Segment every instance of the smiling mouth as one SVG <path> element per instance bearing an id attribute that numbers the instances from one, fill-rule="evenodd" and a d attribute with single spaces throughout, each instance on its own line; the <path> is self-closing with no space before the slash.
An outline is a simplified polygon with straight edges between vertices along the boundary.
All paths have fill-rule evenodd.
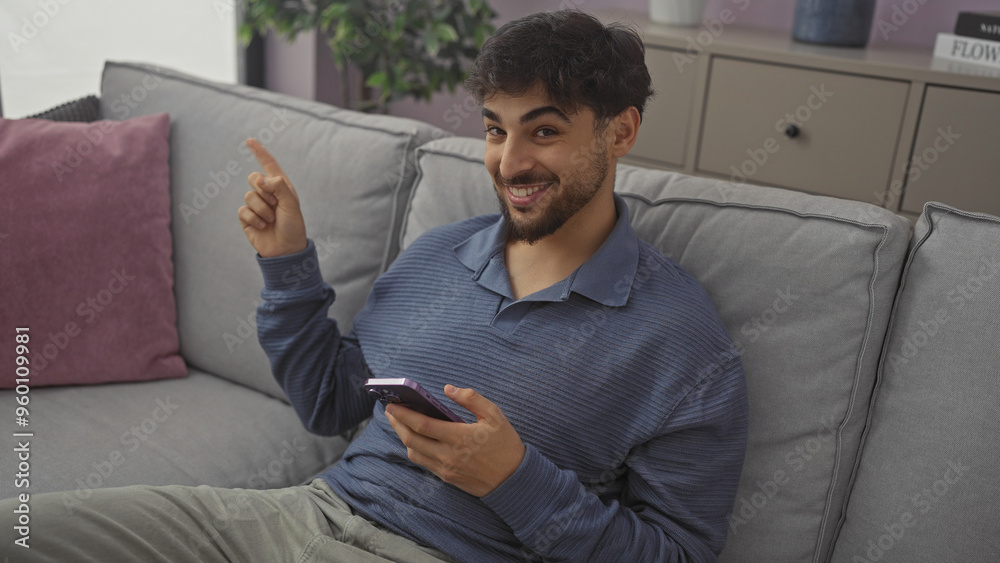
<path id="1" fill-rule="evenodd" d="M 508 191 L 513 195 L 520 197 L 524 197 L 532 195 L 545 188 L 548 184 L 540 185 L 530 186 L 526 188 L 517 188 L 512 186 L 508 186 Z"/>
<path id="2" fill-rule="evenodd" d="M 547 183 L 524 185 L 505 185 L 509 200 L 512 205 L 517 208 L 525 208 L 536 202 L 554 182 L 547 182 Z"/>

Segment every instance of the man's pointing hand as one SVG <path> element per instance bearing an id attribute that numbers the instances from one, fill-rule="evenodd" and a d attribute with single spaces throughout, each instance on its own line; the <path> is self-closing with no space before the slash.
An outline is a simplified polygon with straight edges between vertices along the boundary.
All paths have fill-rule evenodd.
<path id="1" fill-rule="evenodd" d="M 263 258 L 294 254 L 307 248 L 307 241 L 304 222 L 297 193 L 285 174 L 274 158 L 256 139 L 250 138 L 245 142 L 264 170 L 264 174 L 255 171 L 249 175 L 248 181 L 252 189 L 245 194 L 245 205 L 238 209 L 238 215 L 241 226 L 250 243 Z"/>

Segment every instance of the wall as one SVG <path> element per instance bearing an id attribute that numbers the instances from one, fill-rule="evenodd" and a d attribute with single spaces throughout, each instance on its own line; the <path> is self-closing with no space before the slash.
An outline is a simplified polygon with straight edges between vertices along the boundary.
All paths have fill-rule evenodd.
<path id="1" fill-rule="evenodd" d="M 873 46 L 900 45 L 914 45 L 931 51 L 937 32 L 952 30 L 959 11 L 987 10 L 998 11 L 1000 7 L 998 0 L 878 0 L 869 43 Z M 482 121 L 478 114 L 479 109 L 465 92 L 460 91 L 455 94 L 441 94 L 429 103 L 405 101 L 391 107 L 391 114 L 415 118 L 430 122 L 456 135 L 483 136 Z M 734 25 L 775 29 L 790 32 L 793 23 L 795 2 L 791 0 L 707 0 L 705 18 L 717 18 L 722 10 L 729 8 L 738 14 Z M 492 4 L 499 14 L 498 25 L 529 13 L 575 6 L 587 11 L 621 9 L 644 13 L 648 12 L 648 0 L 551 0 L 541 1 L 519 0 L 493 0 Z"/>
<path id="2" fill-rule="evenodd" d="M 869 45 L 880 46 L 891 44 L 923 46 L 932 49 L 937 32 L 952 31 L 959 11 L 1000 11 L 1000 3 L 996 0 L 877 0 Z M 706 16 L 717 16 L 722 9 L 746 6 L 745 10 L 739 10 L 738 25 L 772 28 L 791 31 L 794 15 L 794 0 L 708 0 Z"/>
<path id="3" fill-rule="evenodd" d="M 153 62 L 218 81 L 235 82 L 239 74 L 235 5 L 237 0 L 176 0 L 156 2 L 131 2 L 124 0 L 5 0 L 0 3 L 0 92 L 5 116 L 16 117 L 46 109 L 63 101 L 99 91 L 100 70 L 105 59 Z M 339 104 L 339 76 L 322 44 L 313 34 L 303 34 L 293 46 L 271 36 L 266 45 L 268 88 L 306 98 Z M 959 10 L 997 10 L 997 0 L 878 0 L 870 45 L 902 44 L 923 46 L 929 50 L 937 32 L 951 30 Z M 478 136 L 483 133 L 477 109 L 462 90 L 455 93 L 438 95 L 432 102 L 399 102 L 390 109 L 393 114 L 426 120 L 456 134 Z M 790 31 L 794 15 L 794 0 L 707 0 L 705 16 L 713 19 L 725 8 L 737 8 L 737 25 Z M 649 0 L 492 0 L 500 24 L 531 12 L 575 7 L 589 11 L 620 9 L 646 13 Z"/>
<path id="4" fill-rule="evenodd" d="M 455 135 L 480 137 L 484 135 L 480 108 L 472 97 L 460 88 L 455 94 L 445 93 L 437 95 L 430 103 L 407 100 L 393 104 L 390 109 L 391 114 L 427 121 Z M 648 11 L 648 0 L 492 0 L 490 3 L 498 13 L 496 26 L 531 13 L 568 8 L 578 8 L 586 11 L 595 12 L 612 9 L 622 9 L 639 12 Z"/>
<path id="5" fill-rule="evenodd" d="M 222 82 L 237 82 L 239 72 L 236 24 L 235 0 L 177 0 L 150 2 L 138 2 L 126 0 L 1 0 L 0 5 L 0 97 L 5 117 L 22 117 L 82 96 L 99 93 L 101 73 L 105 60 L 150 62 Z"/>

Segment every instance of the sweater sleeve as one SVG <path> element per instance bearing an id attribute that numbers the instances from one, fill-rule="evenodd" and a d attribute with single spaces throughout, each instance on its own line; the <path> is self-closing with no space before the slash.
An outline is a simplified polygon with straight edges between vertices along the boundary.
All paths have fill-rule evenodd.
<path id="1" fill-rule="evenodd" d="M 369 375 L 359 344 L 353 334 L 342 335 L 335 320 L 329 317 L 328 310 L 335 298 L 334 290 L 321 278 L 314 241 L 309 240 L 307 248 L 298 254 L 271 258 L 257 257 L 264 279 L 261 303 L 257 310 L 258 339 L 270 361 L 273 375 L 282 387 L 306 428 L 311 432 L 322 435 L 334 435 L 347 431 L 372 414 L 374 402 L 363 390 L 362 385 Z"/>
<path id="2" fill-rule="evenodd" d="M 715 561 L 724 544 L 746 446 L 747 420 L 746 391 L 741 362 L 736 358 L 703 379 L 683 400 L 663 424 L 659 435 L 633 449 L 625 461 L 624 489 L 616 500 L 605 503 L 598 495 L 615 486 L 610 482 L 586 489 L 574 472 L 560 469 L 535 448 L 528 446 L 523 462 L 512 476 L 482 500 L 511 527 L 526 549 L 546 561 L 655 561 L 688 562 Z"/>

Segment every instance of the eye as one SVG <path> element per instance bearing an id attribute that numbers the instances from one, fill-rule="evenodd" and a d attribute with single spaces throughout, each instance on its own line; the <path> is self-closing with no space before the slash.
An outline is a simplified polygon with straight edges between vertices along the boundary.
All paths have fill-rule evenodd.
<path id="1" fill-rule="evenodd" d="M 501 136 L 505 134 L 503 130 L 498 127 L 494 126 L 487 126 L 484 131 L 486 133 L 491 136 Z"/>
<path id="2" fill-rule="evenodd" d="M 559 133 L 554 129 L 549 127 L 543 127 L 536 130 L 536 135 L 542 137 L 549 137 L 555 135 Z"/>

